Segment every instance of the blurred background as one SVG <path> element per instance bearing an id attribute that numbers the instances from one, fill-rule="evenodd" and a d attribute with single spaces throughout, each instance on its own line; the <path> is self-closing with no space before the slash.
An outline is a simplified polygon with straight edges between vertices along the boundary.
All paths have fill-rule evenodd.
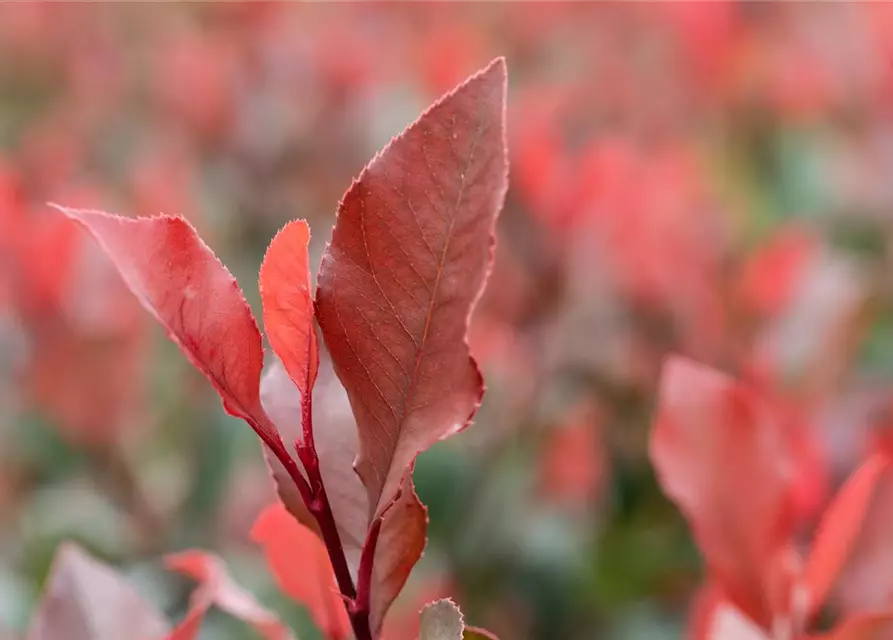
<path id="1" fill-rule="evenodd" d="M 428 550 L 392 614 L 411 630 L 420 603 L 446 594 L 454 597 L 471 620 L 507 639 L 678 638 L 701 578 L 700 560 L 681 517 L 660 493 L 647 460 L 647 439 L 661 360 L 675 351 L 760 383 L 807 429 L 803 452 L 811 465 L 799 495 L 804 530 L 863 451 L 865 434 L 888 421 L 893 350 L 893 4 L 642 4 L 279 5 L 259 3 L 194 5 L 0 4 L 0 628 L 24 629 L 58 541 L 71 538 L 122 569 L 173 618 L 183 614 L 190 586 L 162 570 L 161 554 L 194 545 L 221 553 L 238 579 L 307 638 L 317 638 L 303 609 L 279 593 L 248 531 L 256 513 L 274 498 L 257 440 L 247 425 L 225 415 L 216 394 L 142 311 L 88 237 L 44 205 L 48 201 L 133 214 L 182 213 L 235 274 L 258 312 L 257 273 L 266 243 L 287 220 L 306 217 L 313 228 L 313 265 L 322 254 L 340 197 L 369 158 L 443 92 L 500 54 L 508 61 L 511 185 L 500 223 L 496 268 L 473 320 L 472 345 L 490 388 L 474 427 L 420 456 L 414 479 L 430 514 Z M 244 625 L 221 615 L 208 620 L 206 638 L 254 638 Z M 327 410 L 345 412 L 344 400 L 333 392 Z"/>

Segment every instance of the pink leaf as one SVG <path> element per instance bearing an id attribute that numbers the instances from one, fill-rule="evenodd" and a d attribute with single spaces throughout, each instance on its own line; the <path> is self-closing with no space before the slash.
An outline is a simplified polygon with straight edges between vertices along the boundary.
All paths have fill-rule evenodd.
<path id="1" fill-rule="evenodd" d="M 370 162 L 342 199 L 331 243 L 320 267 L 316 314 L 337 372 L 348 393 L 357 421 L 361 446 L 357 467 L 368 493 L 370 514 L 377 517 L 394 499 L 407 469 L 419 452 L 468 425 L 482 398 L 483 384 L 477 366 L 469 354 L 466 337 L 469 316 L 482 289 L 492 262 L 495 218 L 503 202 L 507 181 L 505 140 L 506 66 L 501 58 L 436 103 Z"/>
<path id="2" fill-rule="evenodd" d="M 320 467 L 320 471 L 348 564 L 355 580 L 361 551 L 368 527 L 367 498 L 361 482 L 352 465 L 358 450 L 357 430 L 348 406 L 345 393 L 325 361 L 316 387 L 314 408 L 315 422 L 315 443 Z M 275 360 L 265 371 L 261 381 L 262 404 L 288 443 L 302 438 L 301 397 L 281 363 Z M 280 498 L 289 511 L 303 524 L 317 532 L 319 526 L 306 507 L 292 480 L 274 457 L 269 462 L 276 480 Z"/>
<path id="3" fill-rule="evenodd" d="M 680 508 L 688 521 L 713 581 L 733 604 L 759 624 L 768 625 L 772 617 L 767 596 L 770 563 L 788 543 L 791 515 L 792 459 L 782 425 L 772 411 L 753 390 L 716 371 L 679 357 L 673 357 L 665 364 L 662 374 L 658 407 L 650 445 L 650 456 L 663 490 Z"/>
<path id="4" fill-rule="evenodd" d="M 268 507 L 262 512 L 255 523 L 251 534 L 253 539 L 263 546 L 268 563 L 279 585 L 286 594 L 306 607 L 315 623 L 329 640 L 345 639 L 349 636 L 350 626 L 326 550 L 319 538 L 310 530 L 298 522 L 279 504 Z"/>
<path id="5" fill-rule="evenodd" d="M 216 606 L 227 613 L 248 623 L 256 629 L 261 636 L 267 640 L 291 640 L 294 636 L 272 613 L 257 602 L 254 597 L 235 583 L 229 575 L 221 559 L 214 555 L 198 550 L 188 550 L 180 553 L 170 555 L 165 558 L 165 563 L 168 568 L 190 577 L 199 582 L 199 586 L 193 593 L 190 599 L 190 609 L 186 617 L 167 638 L 167 640 L 192 640 L 197 637 L 198 631 L 206 613 L 212 606 Z"/>
<path id="6" fill-rule="evenodd" d="M 28 636 L 29 640 L 119 640 L 126 638 L 137 640 L 156 640 L 166 634 L 168 626 L 159 612 L 138 593 L 136 589 L 113 568 L 91 557 L 78 547 L 69 543 L 63 543 L 56 553 L 43 596 L 32 622 Z"/>
<path id="7" fill-rule="evenodd" d="M 99 212 L 58 207 L 60 211 L 83 224 L 95 237 L 117 267 L 126 283 L 147 310 L 154 315 L 192 363 L 207 376 L 219 393 L 228 412 L 247 421 L 268 442 L 279 438 L 266 416 L 260 404 L 259 384 L 263 363 L 261 337 L 252 313 L 232 275 L 220 262 L 185 219 L 165 216 L 130 219 Z"/>
<path id="8" fill-rule="evenodd" d="M 809 608 L 811 613 L 821 607 L 834 582 L 845 564 L 862 527 L 865 516 L 869 509 L 877 485 L 883 473 L 889 469 L 889 459 L 883 454 L 877 453 L 867 459 L 851 476 L 839 491 L 831 504 L 826 510 L 818 527 L 805 570 L 804 580 L 809 596 Z"/>
<path id="9" fill-rule="evenodd" d="M 765 632 L 734 607 L 726 603 L 722 603 L 715 610 L 705 640 L 772 640 L 769 634 Z"/>

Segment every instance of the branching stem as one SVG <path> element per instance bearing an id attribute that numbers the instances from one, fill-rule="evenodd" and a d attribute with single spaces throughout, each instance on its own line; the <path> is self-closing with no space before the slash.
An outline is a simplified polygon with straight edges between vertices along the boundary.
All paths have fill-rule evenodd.
<path id="1" fill-rule="evenodd" d="M 261 437 L 283 466 L 297 487 L 306 506 L 317 522 L 322 538 L 330 559 L 339 589 L 343 598 L 356 640 L 374 640 L 369 623 L 369 585 L 367 580 L 364 590 L 359 593 L 355 587 L 321 475 L 319 462 L 313 438 L 311 399 L 307 393 L 302 399 L 303 440 L 295 443 L 296 452 L 306 474 L 305 478 L 295 460 L 288 452 L 282 440 L 277 436 L 274 441 L 262 434 Z M 360 568 L 359 582 L 362 588 L 364 570 L 371 575 L 372 562 L 366 560 L 367 539 Z M 373 524 L 369 538 L 377 527 Z M 374 553 L 374 540 L 371 548 Z M 265 430 L 257 430 L 261 434 Z"/>

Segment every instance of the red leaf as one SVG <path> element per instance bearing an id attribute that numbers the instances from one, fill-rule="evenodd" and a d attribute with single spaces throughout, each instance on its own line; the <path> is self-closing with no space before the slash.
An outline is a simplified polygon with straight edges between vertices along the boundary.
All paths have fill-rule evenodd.
<path id="1" fill-rule="evenodd" d="M 279 438 L 260 405 L 259 384 L 263 361 L 261 337 L 252 313 L 234 278 L 199 237 L 191 225 L 185 219 L 165 216 L 130 219 L 99 212 L 58 207 L 63 213 L 80 222 L 94 235 L 116 266 L 126 283 L 147 310 L 154 315 L 192 363 L 205 374 L 218 391 L 228 412 L 247 421 L 267 443 Z"/>
<path id="2" fill-rule="evenodd" d="M 266 373 L 261 383 L 262 404 L 269 412 L 283 437 L 290 456 L 294 443 L 304 443 L 305 438 L 302 427 L 302 417 L 310 415 L 311 395 L 319 367 L 318 346 L 313 320 L 313 308 L 311 299 L 308 248 L 310 233 L 305 221 L 294 221 L 287 224 L 274 238 L 269 245 L 260 270 L 259 285 L 263 308 L 264 322 L 268 338 L 279 359 Z M 310 513 L 293 479 L 280 460 L 267 453 L 267 461 L 283 503 L 298 520 L 318 533 L 317 521 Z M 281 374 L 288 371 L 288 378 Z"/>
<path id="3" fill-rule="evenodd" d="M 407 469 L 417 454 L 443 438 L 467 426 L 482 398 L 483 382 L 466 344 L 468 318 L 486 280 L 492 261 L 495 219 L 503 200 L 507 182 L 507 163 L 504 136 L 505 64 L 501 58 L 436 103 L 370 162 L 342 199 L 331 243 L 321 265 L 317 298 L 317 316 L 338 375 L 347 390 L 358 424 L 361 451 L 356 466 L 367 490 L 371 515 L 379 515 L 394 499 Z"/>
<path id="4" fill-rule="evenodd" d="M 415 492 L 410 468 L 403 481 L 398 496 L 384 515 L 374 558 L 370 604 L 370 625 L 375 635 L 380 631 L 386 612 L 402 589 L 413 568 L 421 556 L 426 543 L 427 512 Z"/>
<path id="5" fill-rule="evenodd" d="M 849 478 L 825 512 L 818 527 L 803 577 L 809 596 L 809 609 L 812 613 L 821 606 L 847 560 L 862 527 L 865 516 L 869 509 L 877 485 L 883 473 L 889 469 L 889 460 L 884 454 L 875 454 L 863 463 Z"/>
<path id="6" fill-rule="evenodd" d="M 262 512 L 255 523 L 251 533 L 252 539 L 263 546 L 268 563 L 279 585 L 286 594 L 307 607 L 313 620 L 326 637 L 335 640 L 348 638 L 350 626 L 344 605 L 339 594 L 332 568 L 325 547 L 314 533 L 294 519 L 282 506 L 277 504 L 269 507 Z"/>
<path id="7" fill-rule="evenodd" d="M 201 583 L 190 598 L 190 609 L 186 617 L 167 638 L 167 640 L 192 640 L 196 637 L 205 615 L 211 606 L 216 606 L 230 614 L 252 625 L 262 637 L 268 640 L 288 640 L 293 638 L 293 634 L 277 619 L 275 615 L 257 602 L 254 597 L 235 583 L 229 575 L 221 559 L 214 555 L 198 550 L 188 550 L 180 553 L 170 555 L 165 558 L 165 563 L 168 568 L 188 576 Z"/>
<path id="8" fill-rule="evenodd" d="M 156 640 L 167 633 L 168 626 L 159 612 L 138 593 L 136 589 L 113 568 L 91 557 L 78 547 L 69 543 L 63 543 L 56 553 L 42 600 L 39 604 L 28 635 L 29 640 L 119 640 L 126 638 L 137 640 Z"/>
<path id="9" fill-rule="evenodd" d="M 740 295 L 742 303 L 751 311 L 770 316 L 780 311 L 791 301 L 806 271 L 810 259 L 814 258 L 818 245 L 817 238 L 801 227 L 791 226 L 777 230 L 766 244 L 756 249 L 743 266 L 740 283 Z"/>
<path id="10" fill-rule="evenodd" d="M 594 406 L 584 403 L 570 408 L 560 419 L 561 423 L 548 432 L 539 463 L 539 479 L 542 492 L 550 504 L 578 511 L 585 510 L 601 492 L 605 478 L 605 456 L 603 450 L 600 428 L 603 418 Z"/>
<path id="11" fill-rule="evenodd" d="M 259 285 L 263 308 L 264 323 L 268 339 L 291 378 L 305 397 L 311 392 L 319 367 L 317 340 L 313 322 L 313 310 L 310 292 L 310 279 L 308 249 L 310 231 L 305 221 L 297 220 L 289 223 L 274 237 L 268 248 L 260 270 Z"/>
<path id="12" fill-rule="evenodd" d="M 887 461 L 882 473 L 874 480 L 874 488 L 864 509 L 860 527 L 855 531 L 850 531 L 850 551 L 840 571 L 834 586 L 834 605 L 846 615 L 889 612 L 893 606 L 893 539 L 890 534 L 893 529 L 893 474 Z M 875 455 L 886 456 L 886 452 Z"/>
<path id="13" fill-rule="evenodd" d="M 675 356 L 667 362 L 662 373 L 658 410 L 650 444 L 650 455 L 663 490 L 681 509 L 688 521 L 713 581 L 733 604 L 759 624 L 767 625 L 772 619 L 766 594 L 770 563 L 785 546 L 790 533 L 792 462 L 781 425 L 771 410 L 753 391 L 719 372 Z"/>

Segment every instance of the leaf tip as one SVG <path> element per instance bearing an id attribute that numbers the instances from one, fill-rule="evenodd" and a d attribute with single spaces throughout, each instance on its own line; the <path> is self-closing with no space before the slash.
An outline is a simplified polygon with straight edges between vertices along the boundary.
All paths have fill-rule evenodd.
<path id="1" fill-rule="evenodd" d="M 482 75 L 486 75 L 493 74 L 503 79 L 503 80 L 507 78 L 507 65 L 505 56 L 498 56 L 491 61 L 482 71 Z"/>

